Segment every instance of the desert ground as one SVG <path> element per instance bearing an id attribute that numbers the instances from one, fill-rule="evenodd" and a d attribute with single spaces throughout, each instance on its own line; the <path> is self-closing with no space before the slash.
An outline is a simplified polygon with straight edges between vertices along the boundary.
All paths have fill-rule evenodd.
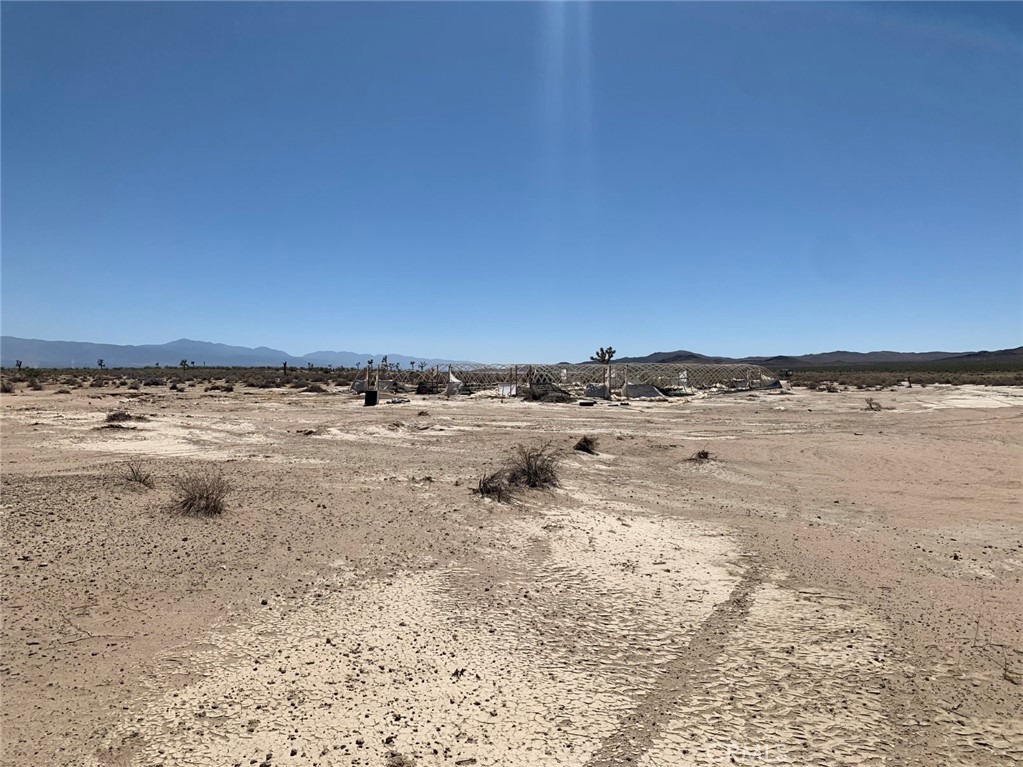
<path id="1" fill-rule="evenodd" d="M 20 391 L 2 397 L 2 765 L 459 765 L 995 765 L 1023 763 L 1023 388 L 932 386 L 869 393 L 886 409 L 870 412 L 863 392 L 767 391 L 586 407 L 475 397 L 421 397 L 369 409 L 350 394 L 247 389 L 210 393 L 197 386 L 187 389 Z M 479 476 L 504 464 L 517 447 L 550 441 L 561 460 L 559 489 L 522 491 L 512 504 L 474 495 Z M 223 515 L 197 518 L 174 511 L 175 479 L 209 464 L 219 467 L 232 486 Z M 152 490 L 125 480 L 126 463 L 137 458 L 153 474 Z M 583 434 L 597 438 L 597 456 L 571 449 Z M 104 429 L 113 410 L 147 418 Z M 688 460 L 705 448 L 711 460 Z"/>

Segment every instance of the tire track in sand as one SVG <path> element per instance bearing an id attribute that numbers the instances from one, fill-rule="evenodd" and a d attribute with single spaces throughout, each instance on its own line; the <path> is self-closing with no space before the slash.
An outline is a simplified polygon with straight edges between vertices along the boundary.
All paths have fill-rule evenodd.
<path id="1" fill-rule="evenodd" d="M 728 637 L 748 616 L 756 592 L 763 580 L 762 568 L 755 561 L 746 571 L 725 602 L 718 604 L 707 619 L 697 629 L 684 652 L 666 666 L 660 683 L 643 697 L 632 711 L 622 718 L 613 733 L 606 738 L 587 763 L 586 767 L 608 767 L 637 762 L 650 748 L 657 736 L 674 716 L 676 707 L 692 696 L 693 689 L 713 667 L 714 660 L 725 651 Z"/>

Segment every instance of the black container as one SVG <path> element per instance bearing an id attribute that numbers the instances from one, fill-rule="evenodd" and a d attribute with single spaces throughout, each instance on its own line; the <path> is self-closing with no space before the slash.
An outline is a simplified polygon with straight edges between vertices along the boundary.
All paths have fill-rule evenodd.
<path id="1" fill-rule="evenodd" d="M 378 403 L 378 390 L 366 390 L 365 393 L 364 406 L 376 406 Z"/>

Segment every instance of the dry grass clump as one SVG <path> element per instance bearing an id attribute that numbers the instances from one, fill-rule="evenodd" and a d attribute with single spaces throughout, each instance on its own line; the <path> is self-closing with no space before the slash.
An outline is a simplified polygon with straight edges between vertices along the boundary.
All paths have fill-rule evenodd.
<path id="1" fill-rule="evenodd" d="M 530 386 L 525 395 L 526 400 L 550 403 L 565 403 L 573 401 L 574 397 L 568 392 L 553 384 L 542 384 L 538 383 Z"/>
<path id="2" fill-rule="evenodd" d="M 124 480 L 129 483 L 134 483 L 147 488 L 153 488 L 155 484 L 151 473 L 144 466 L 140 460 L 136 459 L 128 462 L 125 469 Z"/>
<path id="3" fill-rule="evenodd" d="M 866 398 L 866 409 L 873 411 L 882 411 L 882 406 L 879 402 L 872 398 Z"/>
<path id="4" fill-rule="evenodd" d="M 507 466 L 494 472 L 484 474 L 474 492 L 484 497 L 488 497 L 501 502 L 511 501 L 517 491 L 523 488 L 548 489 L 560 486 L 558 475 L 560 459 L 553 453 L 552 443 L 548 441 L 537 447 L 518 446 Z"/>
<path id="5" fill-rule="evenodd" d="M 116 411 L 106 415 L 106 422 L 111 424 L 116 423 L 120 423 L 130 421 L 137 421 L 144 422 L 150 420 L 145 416 L 134 416 L 127 412 L 123 411 Z"/>
<path id="6" fill-rule="evenodd" d="M 317 383 L 311 383 L 302 390 L 303 392 L 314 393 L 327 393 L 327 391 L 321 384 Z"/>
<path id="7" fill-rule="evenodd" d="M 499 502 L 508 502 L 512 499 L 513 493 L 508 479 L 507 470 L 500 470 L 493 472 L 484 474 L 480 479 L 475 492 L 481 496 L 490 498 Z"/>
<path id="8" fill-rule="evenodd" d="M 508 468 L 508 482 L 514 486 L 522 486 L 537 489 L 547 489 L 559 486 L 558 472 L 559 460 L 557 456 L 553 454 L 551 442 L 547 441 L 539 447 L 532 447 L 518 446 Z"/>
<path id="9" fill-rule="evenodd" d="M 700 462 L 712 460 L 716 457 L 704 448 L 695 452 L 688 460 Z"/>
<path id="10" fill-rule="evenodd" d="M 194 516 L 219 516 L 225 509 L 225 499 L 232 488 L 219 469 L 208 468 L 201 470 L 193 470 L 175 480 L 174 484 L 176 495 L 174 502 L 175 507 L 184 514 Z"/>
<path id="11" fill-rule="evenodd" d="M 0 393 L 6 394 L 10 394 L 14 393 L 14 387 L 12 383 L 7 380 L 0 382 Z"/>
<path id="12" fill-rule="evenodd" d="M 574 446 L 574 450 L 583 452 L 594 455 L 597 454 L 596 450 L 597 440 L 593 437 L 585 434 Z"/>

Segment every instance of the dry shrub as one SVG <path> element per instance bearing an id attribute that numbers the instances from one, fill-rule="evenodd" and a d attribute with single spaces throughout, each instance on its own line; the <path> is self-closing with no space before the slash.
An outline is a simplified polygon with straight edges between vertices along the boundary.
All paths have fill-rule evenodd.
<path id="1" fill-rule="evenodd" d="M 127 462 L 124 478 L 127 483 L 136 483 L 147 488 L 154 488 L 154 482 L 152 475 L 144 466 L 140 460 L 135 459 Z"/>
<path id="2" fill-rule="evenodd" d="M 302 390 L 303 392 L 314 393 L 327 393 L 327 390 L 323 386 L 318 383 L 311 383 Z"/>
<path id="3" fill-rule="evenodd" d="M 526 392 L 525 397 L 527 400 L 550 403 L 565 403 L 573 401 L 574 397 L 568 392 L 553 384 L 549 384 L 533 383 Z"/>
<path id="4" fill-rule="evenodd" d="M 707 461 L 712 460 L 716 457 L 708 451 L 708 450 L 704 448 L 697 451 L 687 460 L 694 461 Z"/>
<path id="5" fill-rule="evenodd" d="M 225 499 L 232 488 L 219 469 L 208 468 L 201 470 L 193 470 L 175 480 L 176 496 L 174 500 L 175 507 L 184 514 L 195 516 L 216 516 L 222 514 L 225 509 Z"/>
<path id="6" fill-rule="evenodd" d="M 115 411 L 107 415 L 106 418 L 107 423 L 118 423 L 130 421 L 134 421 L 145 422 L 149 420 L 148 417 L 140 415 L 138 416 L 134 416 L 124 411 Z"/>
<path id="7" fill-rule="evenodd" d="M 488 497 L 501 502 L 510 502 L 520 488 L 549 489 L 559 486 L 558 472 L 559 459 L 552 451 L 552 443 L 548 441 L 538 447 L 525 447 L 520 445 L 506 467 L 483 475 L 474 491 L 481 496 Z"/>
<path id="8" fill-rule="evenodd" d="M 596 450 L 597 440 L 593 437 L 585 434 L 574 446 L 574 450 L 596 455 L 597 454 Z"/>
<path id="9" fill-rule="evenodd" d="M 485 474 L 481 477 L 475 492 L 481 496 L 491 498 L 499 502 L 509 502 L 514 494 L 508 480 L 507 471 L 503 470 L 499 470 L 491 473 Z"/>
<path id="10" fill-rule="evenodd" d="M 559 460 L 557 456 L 553 454 L 549 441 L 538 447 L 530 447 L 518 446 L 508 469 L 508 480 L 511 485 L 542 489 L 552 488 L 559 486 L 558 474 Z"/>
<path id="11" fill-rule="evenodd" d="M 882 407 L 879 402 L 872 398 L 866 398 L 867 409 L 871 411 L 881 411 Z"/>
<path id="12" fill-rule="evenodd" d="M 10 394 L 14 393 L 14 388 L 13 384 L 7 381 L 2 381 L 4 382 L 0 382 L 0 393 L 6 394 Z"/>

